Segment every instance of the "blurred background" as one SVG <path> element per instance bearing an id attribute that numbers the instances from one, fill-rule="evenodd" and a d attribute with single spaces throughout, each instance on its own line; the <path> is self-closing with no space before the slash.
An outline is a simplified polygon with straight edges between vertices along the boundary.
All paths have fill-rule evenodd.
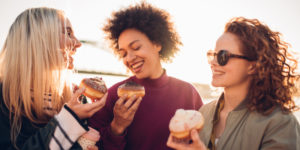
<path id="1" fill-rule="evenodd" d="M 148 2 L 169 12 L 182 40 L 183 44 L 180 51 L 176 56 L 172 63 L 166 64 L 162 64 L 167 71 L 168 75 L 184 80 L 193 84 L 199 92 L 205 103 L 217 98 L 222 90 L 215 88 L 210 85 L 211 77 L 211 72 L 206 57 L 207 50 L 214 49 L 215 40 L 222 34 L 225 23 L 232 17 L 241 16 L 249 18 L 256 18 L 265 23 L 273 30 L 281 32 L 284 40 L 291 44 L 291 49 L 299 59 L 300 47 L 300 0 L 229 0 L 225 1 L 221 0 L 172 0 L 145 0 Z M 104 39 L 104 35 L 101 29 L 112 12 L 136 3 L 141 1 L 139 0 L 45 0 L 0 0 L 0 47 L 2 47 L 8 32 L 9 28 L 16 17 L 27 8 L 44 6 L 61 9 L 65 11 L 72 24 L 76 36 L 83 44 L 74 57 L 75 63 L 76 73 L 73 78 L 73 82 L 78 84 L 83 77 L 100 76 L 104 79 L 108 87 L 128 77 L 130 74 L 119 60 L 114 56 L 107 43 Z M 297 103 L 300 104 L 299 99 L 300 93 L 297 94 Z M 300 112 L 295 112 L 299 120 L 300 120 Z M 300 83 L 298 85 L 300 89 Z"/>

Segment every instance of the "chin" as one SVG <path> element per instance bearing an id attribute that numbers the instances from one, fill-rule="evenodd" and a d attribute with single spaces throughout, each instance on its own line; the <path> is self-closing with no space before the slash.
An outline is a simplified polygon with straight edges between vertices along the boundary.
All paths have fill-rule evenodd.
<path id="1" fill-rule="evenodd" d="M 212 86 L 217 87 L 223 87 L 223 84 L 219 83 L 215 81 L 213 81 L 211 82 Z"/>

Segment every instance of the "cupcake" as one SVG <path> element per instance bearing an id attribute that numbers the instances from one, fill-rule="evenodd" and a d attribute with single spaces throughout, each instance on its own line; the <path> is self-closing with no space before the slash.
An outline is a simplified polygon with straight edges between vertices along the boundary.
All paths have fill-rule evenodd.
<path id="1" fill-rule="evenodd" d="M 78 143 L 79 143 L 83 150 L 88 150 L 87 147 L 89 146 L 93 146 L 95 145 L 98 140 L 99 142 L 100 136 L 100 135 L 98 131 L 90 127 L 89 126 L 89 131 L 84 134 L 78 139 Z"/>
<path id="2" fill-rule="evenodd" d="M 172 136 L 172 140 L 175 142 L 180 143 L 184 143 L 188 144 L 191 140 L 191 138 L 190 133 L 192 129 L 196 129 L 199 133 L 202 128 L 204 124 L 204 119 L 202 115 L 199 111 L 193 110 L 189 110 L 179 109 L 177 110 L 176 110 L 175 114 L 171 119 L 169 125 L 170 133 Z"/>

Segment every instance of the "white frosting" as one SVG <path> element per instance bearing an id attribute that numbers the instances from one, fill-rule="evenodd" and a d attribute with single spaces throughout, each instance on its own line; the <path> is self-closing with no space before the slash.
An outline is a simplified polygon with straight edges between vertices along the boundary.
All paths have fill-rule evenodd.
<path id="1" fill-rule="evenodd" d="M 174 116 L 172 118 L 169 125 L 170 130 L 176 132 L 180 132 L 187 131 L 191 129 L 196 127 L 196 125 L 203 122 L 203 117 L 201 113 L 195 110 L 191 110 L 177 109 Z"/>

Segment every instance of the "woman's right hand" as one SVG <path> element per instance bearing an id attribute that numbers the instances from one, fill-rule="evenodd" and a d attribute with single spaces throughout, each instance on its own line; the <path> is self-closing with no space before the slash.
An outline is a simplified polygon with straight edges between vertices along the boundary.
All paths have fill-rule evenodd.
<path id="1" fill-rule="evenodd" d="M 137 99 L 136 95 L 133 96 L 126 100 L 127 95 L 125 94 L 119 98 L 115 104 L 113 111 L 114 113 L 114 118 L 111 124 L 111 129 L 114 135 L 122 135 L 127 127 L 132 123 L 134 116 L 139 106 L 142 99 L 143 98 L 139 97 Z"/>
<path id="2" fill-rule="evenodd" d="M 89 118 L 95 113 L 101 109 L 105 104 L 107 96 L 107 93 L 99 100 L 90 104 L 81 104 L 79 100 L 78 99 L 80 95 L 82 95 L 85 90 L 85 88 L 80 88 L 76 90 L 72 96 L 70 101 L 66 103 L 68 104 L 67 105 L 80 119 L 84 119 Z"/>
<path id="3" fill-rule="evenodd" d="M 195 129 L 191 131 L 191 135 L 192 143 L 190 144 L 179 143 L 173 142 L 172 137 L 172 135 L 170 135 L 167 142 L 167 146 L 177 150 L 207 150 L 206 146 L 204 144 L 200 139 L 199 134 L 196 129 L 195 131 Z"/>

